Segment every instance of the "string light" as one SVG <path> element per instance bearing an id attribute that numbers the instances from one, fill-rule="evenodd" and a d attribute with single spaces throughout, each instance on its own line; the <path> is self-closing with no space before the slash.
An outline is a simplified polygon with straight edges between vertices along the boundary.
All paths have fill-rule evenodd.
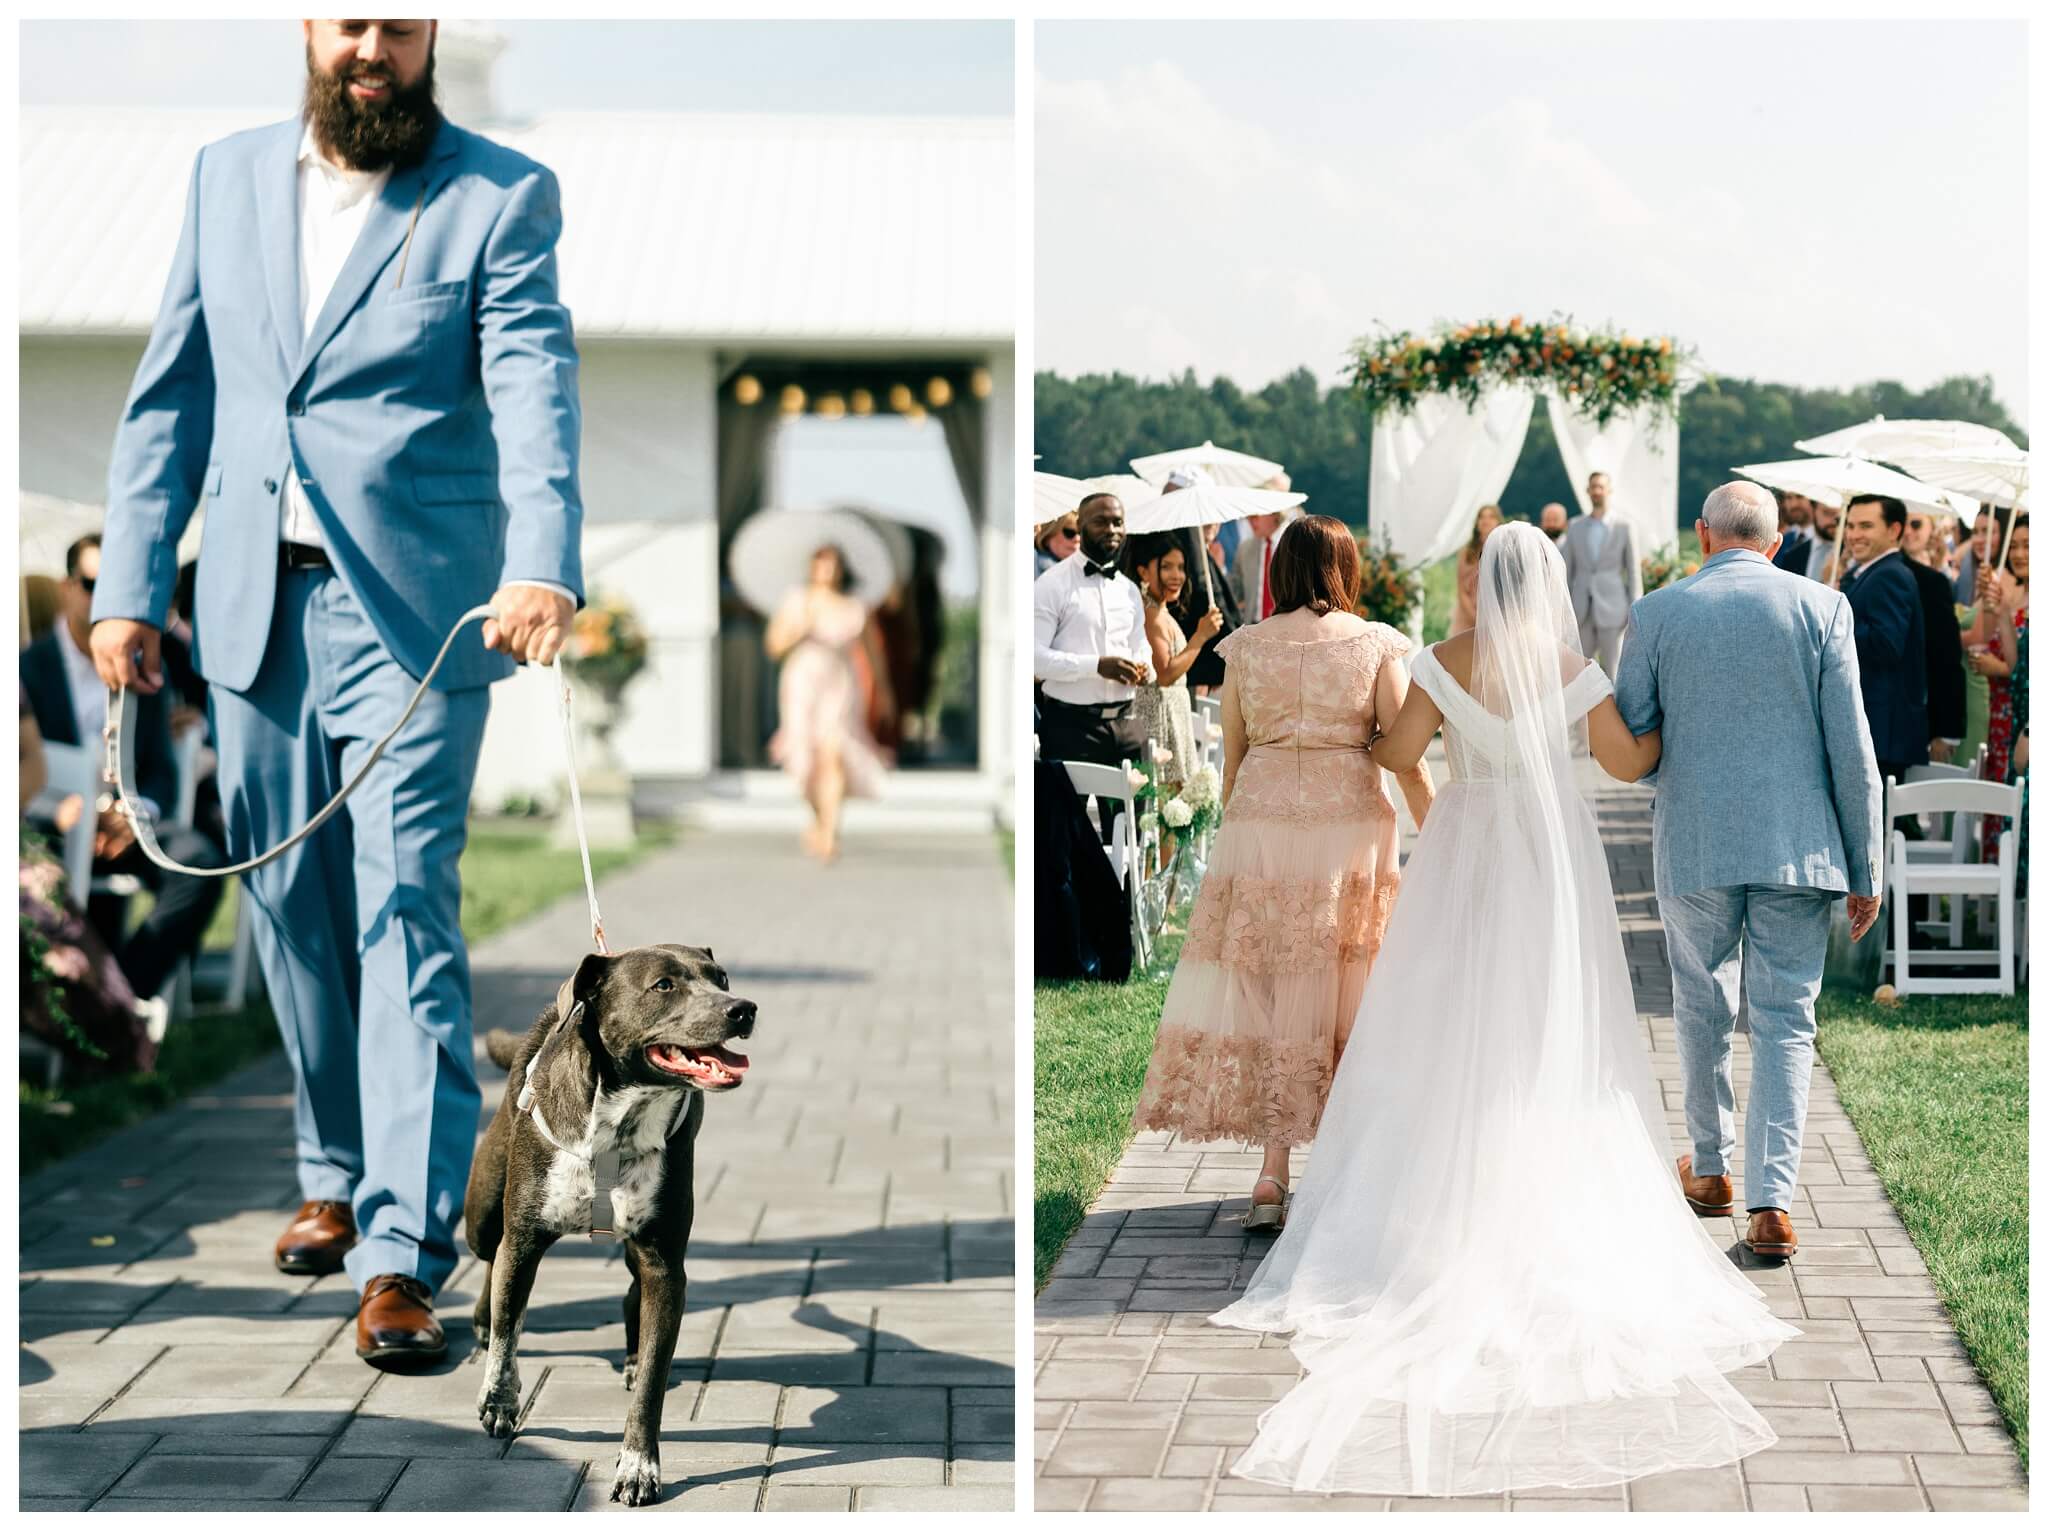
<path id="1" fill-rule="evenodd" d="M 835 419 L 843 417 L 846 413 L 846 401 L 839 395 L 835 393 L 820 396 L 816 402 L 815 413 L 822 418 Z"/>
<path id="2" fill-rule="evenodd" d="M 977 365 L 970 374 L 969 385 L 970 391 L 976 399 L 987 400 L 993 393 L 993 383 L 992 376 L 988 368 Z"/>
<path id="3" fill-rule="evenodd" d="M 851 390 L 848 397 L 850 410 L 855 416 L 867 416 L 873 413 L 875 405 L 874 395 L 868 389 L 855 387 Z"/>
<path id="4" fill-rule="evenodd" d="M 750 407 L 758 403 L 762 396 L 762 387 L 758 379 L 749 374 L 742 374 L 736 380 L 733 387 L 733 395 L 736 402 L 745 407 Z"/>
<path id="5" fill-rule="evenodd" d="M 942 376 L 934 376 L 928 382 L 926 388 L 926 400 L 932 408 L 944 408 L 952 402 L 953 392 L 950 382 Z"/>
<path id="6" fill-rule="evenodd" d="M 780 392 L 780 410 L 787 415 L 801 414 L 805 408 L 806 396 L 804 390 L 796 384 L 788 384 Z"/>

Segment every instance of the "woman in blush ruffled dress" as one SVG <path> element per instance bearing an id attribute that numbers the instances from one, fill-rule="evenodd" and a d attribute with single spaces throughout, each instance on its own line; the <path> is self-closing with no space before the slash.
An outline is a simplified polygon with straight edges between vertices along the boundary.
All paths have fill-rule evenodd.
<path id="1" fill-rule="evenodd" d="M 1224 735 L 1223 818 L 1166 999 L 1135 1123 L 1140 1130 L 1170 1130 L 1187 1142 L 1227 1140 L 1260 1146 L 1265 1160 L 1252 1192 L 1247 1227 L 1276 1233 L 1283 1223 L 1290 1150 L 1312 1139 L 1399 881 L 1397 820 L 1379 771 L 1365 753 L 1379 720 L 1395 716 L 1407 694 L 1403 635 L 1353 614 L 1359 582 L 1358 546 L 1349 528 L 1333 518 L 1310 515 L 1288 527 L 1274 549 L 1270 574 L 1275 614 L 1225 637 L 1217 647 L 1228 663 L 1221 699 Z M 1427 770 L 1418 763 L 1400 778 L 1414 816 L 1426 815 L 1432 791 Z"/>
<path id="2" fill-rule="evenodd" d="M 806 852 L 827 863 L 837 856 L 841 810 L 846 796 L 875 796 L 886 764 L 865 723 L 866 703 L 857 658 L 887 700 L 888 672 L 866 606 L 847 592 L 849 581 L 842 553 L 828 544 L 812 554 L 809 583 L 787 597 L 770 622 L 764 641 L 769 659 L 782 661 L 778 692 L 780 725 L 769 746 L 770 757 L 795 779 L 814 813 L 814 823 L 802 836 Z"/>

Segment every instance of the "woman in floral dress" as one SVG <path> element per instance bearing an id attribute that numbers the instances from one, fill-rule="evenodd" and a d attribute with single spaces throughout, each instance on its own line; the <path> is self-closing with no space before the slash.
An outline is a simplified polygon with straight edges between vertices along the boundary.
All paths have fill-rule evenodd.
<path id="1" fill-rule="evenodd" d="M 2006 573 L 1988 586 L 1979 602 L 1977 620 L 1966 640 L 1974 668 L 1988 679 L 1989 701 L 1985 779 L 1996 782 L 2008 781 L 2011 751 L 2015 734 L 2012 677 L 2017 651 L 2017 635 L 2024 632 L 2028 619 L 2029 534 L 2027 517 L 2022 515 L 2012 523 Z M 2005 826 L 2001 820 L 1986 817 L 1982 827 L 1983 860 L 1994 863 L 1998 858 L 1998 837 Z"/>
<path id="2" fill-rule="evenodd" d="M 1227 1140 L 1259 1145 L 1265 1155 L 1246 1226 L 1276 1233 L 1283 1222 L 1289 1150 L 1313 1139 L 1336 1065 L 1391 908 L 1398 877 L 1398 824 L 1380 772 L 1365 753 L 1379 720 L 1395 716 L 1408 691 L 1402 634 L 1352 614 L 1359 583 L 1358 545 L 1348 527 L 1329 517 L 1309 516 L 1289 526 L 1274 550 L 1270 576 L 1275 615 L 1225 637 L 1223 818 L 1166 999 L 1135 1123 L 1140 1130 L 1169 1130 L 1188 1142 Z M 1412 813 L 1421 820 L 1433 793 L 1425 766 L 1400 778 Z"/>

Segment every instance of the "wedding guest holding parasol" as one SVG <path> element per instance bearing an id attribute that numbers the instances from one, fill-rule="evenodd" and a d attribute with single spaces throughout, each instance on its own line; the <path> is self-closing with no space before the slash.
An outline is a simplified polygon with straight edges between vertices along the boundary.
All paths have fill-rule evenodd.
<path id="1" fill-rule="evenodd" d="M 782 663 L 778 692 L 780 725 L 769 745 L 770 757 L 796 780 L 814 814 L 814 824 L 803 833 L 804 849 L 822 862 L 831 862 L 838 853 L 841 810 L 846 796 L 876 796 L 885 763 L 868 729 L 857 659 L 865 663 L 878 691 L 887 691 L 889 672 L 866 606 L 853 595 L 846 557 L 836 545 L 825 544 L 811 554 L 808 583 L 788 593 L 769 624 L 764 640 L 768 658 Z"/>

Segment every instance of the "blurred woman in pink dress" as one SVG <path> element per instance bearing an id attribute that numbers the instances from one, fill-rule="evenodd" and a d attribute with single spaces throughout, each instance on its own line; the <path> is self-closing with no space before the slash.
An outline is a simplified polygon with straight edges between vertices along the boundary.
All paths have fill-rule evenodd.
<path id="1" fill-rule="evenodd" d="M 805 852 L 827 863 L 837 856 L 841 810 L 846 796 L 872 797 L 877 793 L 886 763 L 866 725 L 867 696 L 861 671 L 879 694 L 885 711 L 892 709 L 887 668 L 866 606 L 847 593 L 850 582 L 843 554 L 828 544 L 813 553 L 808 584 L 790 593 L 771 620 L 764 641 L 769 659 L 782 662 L 778 693 L 780 725 L 769 745 L 770 757 L 796 780 L 814 814 L 814 823 L 803 834 Z"/>

